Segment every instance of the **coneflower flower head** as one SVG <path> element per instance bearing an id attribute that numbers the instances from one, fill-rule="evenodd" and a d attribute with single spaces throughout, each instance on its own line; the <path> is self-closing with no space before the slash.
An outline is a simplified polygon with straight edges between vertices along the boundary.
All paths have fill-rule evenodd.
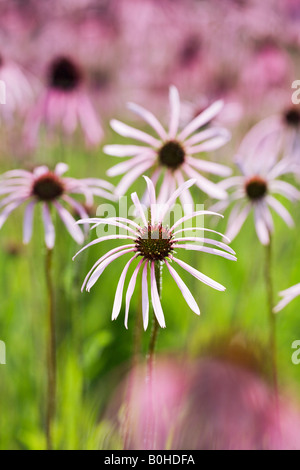
<path id="1" fill-rule="evenodd" d="M 270 235 L 274 229 L 273 219 L 270 208 L 280 216 L 288 226 L 292 227 L 294 223 L 290 214 L 284 206 L 274 195 L 278 194 L 293 202 L 300 199 L 300 191 L 290 183 L 280 180 L 283 175 L 295 173 L 296 167 L 294 160 L 289 157 L 279 158 L 281 147 L 282 135 L 275 130 L 269 131 L 268 126 L 268 119 L 255 126 L 244 139 L 240 147 L 236 163 L 242 175 L 230 177 L 217 184 L 225 190 L 232 190 L 227 200 L 218 202 L 212 206 L 210 210 L 223 211 L 234 201 L 234 206 L 228 221 L 226 235 L 232 240 L 239 232 L 250 212 L 253 211 L 256 231 L 260 242 L 265 245 L 269 243 Z"/>
<path id="2" fill-rule="evenodd" d="M 165 321 L 160 299 L 155 268 L 165 265 L 179 288 L 188 305 L 196 314 L 200 314 L 199 308 L 189 289 L 172 265 L 179 266 L 202 282 L 217 290 L 224 291 L 225 287 L 213 280 L 175 256 L 177 250 L 191 250 L 218 255 L 231 260 L 236 260 L 234 251 L 224 243 L 208 238 L 204 238 L 199 236 L 187 237 L 182 236 L 183 231 L 192 229 L 180 228 L 185 221 L 204 215 L 220 215 L 213 212 L 203 210 L 194 212 L 179 219 L 169 228 L 164 222 L 165 215 L 170 211 L 178 197 L 193 184 L 196 180 L 189 180 L 181 185 L 173 194 L 166 203 L 161 205 L 157 203 L 154 185 L 148 177 L 144 177 L 147 183 L 147 191 L 150 202 L 149 218 L 147 219 L 137 194 L 133 193 L 131 197 L 139 217 L 140 223 L 121 217 L 83 219 L 77 224 L 93 224 L 93 228 L 105 225 L 126 229 L 127 235 L 118 234 L 106 235 L 96 239 L 88 244 L 77 253 L 74 258 L 84 250 L 92 246 L 108 240 L 124 240 L 128 243 L 117 247 L 100 257 L 87 275 L 81 289 L 90 291 L 110 263 L 128 253 L 131 257 L 123 269 L 117 287 L 112 315 L 113 320 L 117 318 L 120 312 L 126 275 L 132 262 L 136 260 L 137 264 L 128 285 L 126 296 L 125 325 L 127 329 L 130 302 L 136 285 L 138 273 L 142 270 L 142 308 L 144 329 L 148 327 L 149 315 L 148 276 L 150 270 L 150 286 L 152 303 L 157 320 L 161 327 L 165 327 Z M 201 227 L 194 227 L 193 230 L 201 232 L 206 230 L 217 234 L 217 232 Z M 211 248 L 205 244 L 218 247 Z"/>
<path id="3" fill-rule="evenodd" d="M 49 130 L 54 130 L 59 128 L 67 135 L 72 135 L 79 126 L 82 130 L 87 144 L 91 145 L 95 145 L 99 143 L 103 136 L 103 131 L 98 117 L 88 90 L 83 69 L 70 57 L 62 55 L 54 58 L 49 64 L 47 68 L 45 87 L 37 101 L 28 114 L 25 129 L 25 135 L 29 146 L 35 145 L 40 127 L 44 126 Z"/>
<path id="4" fill-rule="evenodd" d="M 13 170 L 3 174 L 0 178 L 0 197 L 4 197 L 0 201 L 0 230 L 12 212 L 24 203 L 28 203 L 26 207 L 24 218 L 23 239 L 24 243 L 28 243 L 31 240 L 33 228 L 33 215 L 35 206 L 39 204 L 42 206 L 43 223 L 45 230 L 45 239 L 46 245 L 49 249 L 53 248 L 55 241 L 55 231 L 51 214 L 51 208 L 55 209 L 72 237 L 77 243 L 82 244 L 84 240 L 84 234 L 80 228 L 75 224 L 75 220 L 71 214 L 62 204 L 67 204 L 80 218 L 87 217 L 85 206 L 73 198 L 73 194 L 78 194 L 84 196 L 86 206 L 92 206 L 94 200 L 94 196 L 99 196 L 111 200 L 115 199 L 112 193 L 114 187 L 109 183 L 103 180 L 90 178 L 84 179 L 77 179 L 63 176 L 68 169 L 67 165 L 63 163 L 58 163 L 53 172 L 46 166 L 40 166 L 35 168 L 32 172 L 24 170 Z"/>
<path id="5" fill-rule="evenodd" d="M 117 120 L 111 120 L 111 128 L 122 136 L 142 142 L 147 145 L 108 145 L 104 146 L 104 152 L 111 156 L 132 158 L 111 168 L 107 174 L 112 177 L 126 173 L 116 188 L 116 192 L 119 196 L 123 195 L 136 179 L 146 171 L 151 169 L 153 170 L 151 178 L 155 185 L 159 179 L 163 174 L 163 181 L 158 199 L 159 203 L 165 203 L 171 195 L 186 179 L 195 179 L 195 183 L 200 189 L 213 198 L 222 199 L 226 198 L 226 192 L 201 174 L 206 172 L 221 176 L 227 176 L 231 174 L 231 168 L 208 160 L 195 158 L 196 154 L 213 151 L 224 145 L 230 138 L 230 133 L 222 127 L 207 127 L 213 118 L 218 115 L 223 106 L 223 101 L 217 101 L 198 115 L 181 130 L 179 130 L 181 105 L 177 88 L 171 85 L 170 90 L 170 118 L 168 130 L 166 130 L 154 115 L 149 111 L 140 106 L 133 103 L 128 104 L 129 109 L 143 119 L 156 133 L 155 137 L 143 131 L 135 129 Z M 181 194 L 182 203 L 193 201 L 188 190 Z"/>

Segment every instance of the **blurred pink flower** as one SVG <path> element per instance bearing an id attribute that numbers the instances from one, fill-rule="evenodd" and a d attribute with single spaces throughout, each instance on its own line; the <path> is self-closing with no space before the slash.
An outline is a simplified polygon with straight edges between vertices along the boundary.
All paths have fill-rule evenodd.
<path id="1" fill-rule="evenodd" d="M 109 417 L 115 419 L 117 415 L 124 443 L 125 450 L 162 449 L 173 448 L 172 431 L 177 430 L 180 425 L 186 402 L 186 396 L 189 386 L 191 373 L 190 366 L 186 361 L 176 361 L 171 358 L 162 358 L 158 357 L 154 367 L 150 385 L 146 379 L 147 373 L 146 368 L 140 365 L 131 370 L 125 381 L 118 390 L 110 406 Z M 123 399 L 123 413 L 117 412 Z M 153 429 L 153 436 L 150 435 Z"/>
<path id="2" fill-rule="evenodd" d="M 158 199 L 158 203 L 164 203 L 171 195 L 178 186 L 182 184 L 186 176 L 190 178 L 195 178 L 197 186 L 209 196 L 219 199 L 224 199 L 227 195 L 224 190 L 200 174 L 201 171 L 223 176 L 227 176 L 232 173 L 230 168 L 220 164 L 195 158 L 194 155 L 204 152 L 212 151 L 221 147 L 231 138 L 228 131 L 219 127 L 204 128 L 219 113 L 223 105 L 222 101 L 217 101 L 190 122 L 183 130 L 179 132 L 180 110 L 180 99 L 176 87 L 170 86 L 170 103 L 171 111 L 168 131 L 166 131 L 154 115 L 139 105 L 129 103 L 128 107 L 142 118 L 156 132 L 157 137 L 136 129 L 116 120 L 111 120 L 111 126 L 116 132 L 125 137 L 131 138 L 146 144 L 146 146 L 134 145 L 107 145 L 103 148 L 105 153 L 122 158 L 130 156 L 130 159 L 113 167 L 106 173 L 110 176 L 114 176 L 126 173 L 115 190 L 118 195 L 123 195 L 136 179 L 148 169 L 153 168 L 152 180 L 155 185 L 162 173 L 164 177 Z M 191 194 L 187 191 L 181 195 L 183 204 L 188 201 L 192 203 Z"/>
<path id="3" fill-rule="evenodd" d="M 291 64 L 289 56 L 283 48 L 279 47 L 276 43 L 266 41 L 259 45 L 249 58 L 243 69 L 241 77 L 241 84 L 245 89 L 245 97 L 247 94 L 250 100 L 261 100 L 265 93 L 270 93 L 272 89 L 279 89 L 286 86 L 289 86 L 289 82 L 291 75 Z"/>
<path id="4" fill-rule="evenodd" d="M 268 383 L 259 373 L 224 358 L 208 357 L 192 362 L 185 359 L 163 358 L 158 356 L 155 363 L 150 388 L 145 367 L 139 366 L 130 371 L 125 382 L 118 390 L 109 407 L 107 414 L 119 427 L 125 450 L 142 450 L 146 449 L 159 450 L 279 450 L 300 449 L 300 416 L 298 407 L 291 401 L 291 397 L 283 395 L 277 402 Z M 149 436 L 149 426 L 152 431 Z"/>
<path id="5" fill-rule="evenodd" d="M 238 366 L 226 360 L 210 358 L 206 358 L 196 364 L 190 382 L 190 387 L 186 399 L 185 413 L 180 427 L 177 431 L 175 442 L 178 449 L 219 450 L 263 450 L 300 449 L 300 436 L 299 429 L 300 419 L 299 410 L 295 407 L 286 404 L 290 401 L 283 397 L 276 401 L 273 393 L 267 382 L 257 374 L 246 368 Z"/>
<path id="6" fill-rule="evenodd" d="M 72 237 L 77 243 L 82 244 L 84 240 L 84 235 L 81 229 L 75 224 L 75 220 L 69 211 L 62 206 L 61 202 L 67 203 L 71 207 L 72 211 L 76 212 L 80 218 L 88 217 L 87 213 L 83 205 L 70 196 L 72 194 L 79 194 L 84 195 L 88 206 L 93 204 L 93 196 L 99 196 L 113 200 L 115 200 L 111 193 L 113 186 L 107 182 L 97 179 L 76 179 L 62 176 L 68 169 L 67 165 L 60 162 L 52 173 L 47 166 L 42 166 L 35 168 L 33 172 L 22 170 L 12 170 L 2 175 L 0 179 L 0 195 L 5 196 L 0 202 L 0 208 L 2 208 L 2 212 L 0 212 L 0 229 L 13 211 L 23 204 L 28 202 L 24 215 L 23 238 L 25 245 L 31 240 L 33 228 L 33 215 L 35 206 L 40 203 L 42 204 L 43 221 L 45 230 L 45 239 L 46 245 L 49 249 L 53 248 L 55 241 L 55 229 L 52 221 L 51 212 L 51 208 L 55 209 Z"/>
<path id="7" fill-rule="evenodd" d="M 103 224 L 124 229 L 131 235 L 108 235 L 98 238 L 87 245 L 78 252 L 74 258 L 85 249 L 107 240 L 126 240 L 131 244 L 122 245 L 109 251 L 98 260 L 85 278 L 82 288 L 90 291 L 104 271 L 112 262 L 122 256 L 130 254 L 131 258 L 124 267 L 118 284 L 113 307 L 112 317 L 114 321 L 118 316 L 121 309 L 125 278 L 131 263 L 140 257 L 139 261 L 130 280 L 126 295 L 125 327 L 128 328 L 128 318 L 130 303 L 135 287 L 138 274 L 142 267 L 142 309 L 144 330 L 147 329 L 149 318 L 148 278 L 148 265 L 150 269 L 150 276 L 151 298 L 155 314 L 160 327 L 166 326 L 163 312 L 158 292 L 155 270 L 157 266 L 165 265 L 179 288 L 188 305 L 196 314 L 200 314 L 197 304 L 189 289 L 170 263 L 178 265 L 200 281 L 219 291 L 225 291 L 224 287 L 173 255 L 175 249 L 194 250 L 221 256 L 230 260 L 236 260 L 234 251 L 225 244 L 211 239 L 196 237 L 181 237 L 177 235 L 186 229 L 177 229 L 183 222 L 199 215 L 211 214 L 207 211 L 198 211 L 178 219 L 171 228 L 163 225 L 164 217 L 171 209 L 177 198 L 193 184 L 196 180 L 190 180 L 184 183 L 177 189 L 166 203 L 161 206 L 157 204 L 154 186 L 149 178 L 145 177 L 147 184 L 151 210 L 149 220 L 147 220 L 137 194 L 133 193 L 131 197 L 137 212 L 142 221 L 140 225 L 129 219 L 120 217 L 84 219 L 76 223 L 83 224 L 94 224 L 93 229 Z M 221 248 L 221 250 L 204 246 L 204 243 Z M 207 230 L 197 226 L 194 230 Z"/>
<path id="8" fill-rule="evenodd" d="M 239 232 L 249 214 L 253 210 L 256 231 L 261 244 L 268 244 L 270 236 L 274 229 L 270 208 L 274 210 L 290 228 L 294 225 L 293 219 L 287 210 L 272 194 L 279 194 L 291 201 L 300 200 L 300 192 L 292 184 L 278 179 L 283 175 L 295 172 L 295 166 L 292 159 L 288 157 L 278 160 L 282 143 L 282 134 L 277 132 L 275 128 L 271 128 L 269 119 L 261 122 L 250 131 L 243 140 L 238 151 L 238 156 L 236 162 L 243 176 L 234 176 L 224 180 L 218 184 L 223 190 L 233 189 L 227 200 L 216 203 L 210 209 L 223 212 L 233 201 L 235 204 L 230 215 L 226 232 L 226 236 L 232 240 Z"/>
<path id="9" fill-rule="evenodd" d="M 1 88 L 1 96 L 5 93 L 5 104 L 1 103 L 0 108 L 0 119 L 2 118 L 7 122 L 13 122 L 17 114 L 24 114 L 28 108 L 33 99 L 33 91 L 30 83 L 25 73 L 19 65 L 13 61 L 1 55 L 0 56 L 0 79 L 2 83 Z"/>
<path id="10" fill-rule="evenodd" d="M 53 130 L 61 128 L 67 135 L 73 134 L 79 125 L 82 129 L 87 145 L 95 145 L 100 142 L 103 136 L 103 131 L 98 117 L 91 100 L 85 87 L 84 72 L 72 59 L 66 56 L 59 56 L 50 63 L 48 68 L 47 87 L 41 94 L 36 104 L 29 113 L 26 124 L 25 133 L 27 142 L 31 147 L 37 143 L 39 128 L 43 125 L 48 129 Z"/>

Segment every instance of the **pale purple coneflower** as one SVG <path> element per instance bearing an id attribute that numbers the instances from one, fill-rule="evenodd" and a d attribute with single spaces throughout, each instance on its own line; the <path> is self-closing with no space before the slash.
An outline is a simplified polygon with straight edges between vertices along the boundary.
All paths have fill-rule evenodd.
<path id="1" fill-rule="evenodd" d="M 63 177 L 64 173 L 68 170 L 68 166 L 64 163 L 56 164 L 55 171 L 50 171 L 47 166 L 40 166 L 35 168 L 32 172 L 21 169 L 9 171 L 0 177 L 0 208 L 2 209 L 0 213 L 0 229 L 13 211 L 23 204 L 28 203 L 25 211 L 23 231 L 23 240 L 26 245 L 32 238 L 34 207 L 40 203 L 42 207 L 43 222 L 45 231 L 45 241 L 48 249 L 53 249 L 55 242 L 55 230 L 52 219 L 51 212 L 51 208 L 55 209 L 71 236 L 77 243 L 82 244 L 84 240 L 84 234 L 78 225 L 75 225 L 75 219 L 71 214 L 63 205 L 65 203 L 70 206 L 73 212 L 77 213 L 80 218 L 84 218 L 88 216 L 84 205 L 75 200 L 71 195 L 76 194 L 84 195 L 86 206 L 92 206 L 94 196 L 99 196 L 107 199 L 114 200 L 112 192 L 114 188 L 110 183 L 96 178 L 78 179 L 67 177 Z"/>
<path id="2" fill-rule="evenodd" d="M 81 68 L 72 58 L 65 56 L 59 56 L 50 63 L 48 67 L 46 88 L 42 93 L 36 104 L 30 112 L 27 119 L 25 132 L 27 143 L 31 146 L 35 144 L 37 140 L 39 130 L 42 124 L 48 129 L 53 130 L 60 127 L 66 135 L 71 135 L 76 131 L 77 127 L 81 127 L 87 144 L 90 145 L 95 145 L 99 143 L 103 136 L 103 130 L 85 85 L 84 72 Z"/>
<path id="3" fill-rule="evenodd" d="M 165 216 L 174 204 L 177 198 L 193 184 L 196 180 L 189 180 L 184 183 L 175 191 L 166 204 L 161 205 L 157 204 L 154 186 L 150 178 L 146 177 L 148 194 L 150 201 L 150 214 L 148 220 L 144 213 L 137 194 L 133 193 L 131 197 L 137 212 L 143 223 L 139 224 L 129 219 L 119 217 L 107 218 L 89 218 L 76 222 L 80 224 L 93 224 L 93 229 L 103 224 L 124 229 L 129 233 L 125 235 L 108 235 L 98 238 L 87 245 L 78 252 L 74 258 L 85 249 L 107 240 L 125 240 L 127 243 L 111 250 L 103 255 L 94 265 L 86 277 L 81 290 L 90 291 L 104 271 L 113 261 L 129 253 L 130 257 L 122 272 L 117 288 L 113 308 L 112 317 L 114 321 L 118 316 L 121 309 L 125 279 L 130 266 L 134 261 L 138 261 L 128 285 L 126 296 L 125 325 L 127 329 L 130 302 L 135 288 L 138 274 L 142 270 L 142 309 L 144 330 L 148 327 L 149 313 L 148 280 L 148 269 L 150 273 L 150 282 L 151 298 L 154 311 L 158 324 L 162 327 L 166 326 L 159 293 L 160 287 L 157 277 L 157 270 L 164 264 L 175 281 L 189 306 L 196 314 L 200 314 L 199 308 L 192 294 L 173 266 L 179 266 L 202 282 L 219 291 L 224 291 L 225 287 L 205 275 L 177 257 L 175 250 L 191 250 L 218 255 L 231 260 L 236 260 L 234 251 L 224 243 L 211 239 L 204 238 L 197 236 L 189 237 L 182 236 L 185 229 L 179 228 L 184 222 L 200 215 L 218 214 L 203 210 L 186 215 L 175 222 L 172 227 L 164 226 L 163 221 Z M 217 232 L 199 227 L 194 227 L 195 231 L 204 231 Z M 212 245 L 219 248 L 204 247 L 204 244 Z"/>
<path id="4" fill-rule="evenodd" d="M 282 298 L 280 301 L 273 310 L 275 314 L 276 313 L 280 311 L 285 307 L 293 300 L 300 295 L 300 283 L 297 284 L 283 291 L 279 292 L 279 294 Z"/>
<path id="5" fill-rule="evenodd" d="M 230 133 L 222 127 L 206 127 L 218 114 L 223 106 L 223 101 L 217 101 L 192 120 L 183 130 L 179 130 L 180 114 L 180 102 L 178 90 L 175 86 L 170 86 L 170 116 L 169 127 L 167 132 L 156 117 L 149 111 L 140 106 L 133 103 L 128 104 L 129 109 L 141 117 L 156 133 L 156 137 L 116 120 L 111 120 L 111 127 L 120 135 L 142 142 L 147 145 L 107 145 L 103 148 L 105 153 L 117 157 L 131 157 L 131 158 L 109 169 L 107 174 L 112 177 L 126 173 L 116 188 L 116 192 L 119 196 L 124 194 L 137 178 L 148 170 L 153 169 L 151 179 L 155 185 L 163 173 L 164 177 L 158 197 L 158 202 L 162 204 L 166 202 L 178 186 L 182 184 L 186 178 L 196 179 L 196 184 L 203 192 L 216 199 L 226 199 L 227 193 L 200 173 L 205 172 L 221 176 L 228 176 L 232 173 L 229 167 L 213 162 L 194 157 L 199 153 L 213 151 L 224 145 L 230 138 Z M 181 203 L 192 205 L 193 201 L 189 191 L 180 193 Z"/>
<path id="6" fill-rule="evenodd" d="M 293 160 L 287 156 L 279 160 L 280 148 L 282 141 L 282 134 L 273 128 L 272 132 L 268 132 L 268 120 L 264 120 L 253 128 L 246 136 L 240 146 L 236 163 L 242 174 L 241 176 L 233 176 L 217 184 L 224 190 L 232 190 L 227 200 L 218 202 L 210 208 L 222 213 L 234 201 L 234 205 L 228 221 L 226 236 L 233 240 L 240 231 L 250 212 L 254 213 L 255 226 L 258 238 L 263 245 L 268 245 L 270 241 L 270 235 L 274 229 L 273 219 L 270 209 L 274 210 L 284 221 L 290 227 L 294 226 L 294 222 L 289 212 L 284 206 L 274 195 L 280 195 L 293 202 L 300 199 L 300 192 L 291 184 L 280 179 L 284 175 L 296 172 Z"/>

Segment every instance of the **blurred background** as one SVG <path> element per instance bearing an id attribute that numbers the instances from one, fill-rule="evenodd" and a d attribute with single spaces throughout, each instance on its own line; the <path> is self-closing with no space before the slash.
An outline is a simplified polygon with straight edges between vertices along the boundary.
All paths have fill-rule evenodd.
<path id="1" fill-rule="evenodd" d="M 300 78 L 300 0 L 59 0 L 0 0 L 0 79 L 6 83 L 6 105 L 0 105 L 0 173 L 15 168 L 31 169 L 38 164 L 46 164 L 53 168 L 57 162 L 67 162 L 72 176 L 106 178 L 106 170 L 118 161 L 102 152 L 102 145 L 125 142 L 110 129 L 109 120 L 115 117 L 140 128 L 145 125 L 126 109 L 127 100 L 151 109 L 165 125 L 168 121 L 168 89 L 171 84 L 177 85 L 182 101 L 182 125 L 220 97 L 226 103 L 218 121 L 232 132 L 232 140 L 212 156 L 214 160 L 234 167 L 234 158 L 239 144 L 248 130 L 262 119 L 275 115 L 279 117 L 286 132 L 299 133 L 300 107 L 292 104 L 292 82 Z M 202 313 L 199 318 L 189 310 L 179 292 L 175 296 L 169 276 L 164 277 L 162 300 L 167 326 L 158 336 L 154 398 L 160 419 L 156 448 L 188 449 L 227 448 L 300 448 L 299 413 L 300 367 L 292 363 L 292 342 L 300 338 L 299 301 L 295 300 L 278 317 L 278 359 L 283 438 L 279 440 L 276 425 L 276 413 L 269 386 L 267 303 L 263 275 L 263 248 L 257 240 L 252 221 L 248 221 L 232 245 L 238 256 L 237 264 L 202 254 L 197 258 L 186 255 L 186 260 L 227 287 L 226 293 L 219 293 L 188 277 L 183 277 L 196 297 Z M 114 262 L 90 294 L 80 292 L 82 281 L 96 259 L 116 244 L 108 242 L 104 248 L 94 247 L 72 263 L 77 247 L 57 220 L 57 241 L 54 254 L 58 372 L 58 403 L 55 427 L 55 447 L 61 449 L 123 449 L 125 435 L 127 449 L 144 448 L 140 438 L 144 425 L 144 411 L 147 407 L 142 370 L 151 331 L 142 331 L 140 293 L 137 289 L 131 305 L 128 331 L 124 326 L 124 310 L 115 322 L 111 322 L 112 305 L 121 267 Z M 33 241 L 26 248 L 22 243 L 22 212 L 20 208 L 1 229 L 0 337 L 6 344 L 6 365 L 0 365 L 0 449 L 44 449 L 46 373 L 44 256 L 45 252 L 41 219 L 36 217 Z M 300 282 L 299 205 L 290 206 L 297 227 L 289 231 L 275 215 L 274 258 L 274 293 Z M 88 103 L 76 126 L 56 122 L 55 111 L 47 106 L 55 88 L 78 91 L 78 103 Z M 193 197 L 208 208 L 212 202 L 196 188 Z M 224 232 L 227 215 L 224 222 L 208 222 L 211 228 Z M 132 188 L 144 192 L 144 181 L 137 181 Z M 128 419 L 128 403 L 135 402 Z M 115 185 L 118 177 L 109 180 Z"/>

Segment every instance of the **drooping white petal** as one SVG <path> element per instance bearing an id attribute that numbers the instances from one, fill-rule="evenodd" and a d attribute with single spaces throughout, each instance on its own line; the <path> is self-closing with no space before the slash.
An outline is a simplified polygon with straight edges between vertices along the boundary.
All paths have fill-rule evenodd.
<path id="1" fill-rule="evenodd" d="M 196 278 L 205 284 L 217 290 L 221 291 L 225 291 L 227 289 L 226 288 L 212 279 L 202 273 L 189 265 L 181 260 L 174 257 L 172 257 L 172 260 L 176 262 L 180 266 Z"/>
<path id="2" fill-rule="evenodd" d="M 294 225 L 294 221 L 291 216 L 287 209 L 276 199 L 272 196 L 270 196 L 270 195 L 266 197 L 266 201 L 271 208 L 273 208 L 284 221 L 289 227 L 293 227 Z"/>
<path id="3" fill-rule="evenodd" d="M 73 258 L 73 260 L 82 252 L 84 251 L 91 246 L 93 246 L 104 241 L 111 240 L 115 240 L 120 239 L 127 240 L 129 239 L 134 240 L 137 238 L 135 237 L 124 235 L 107 235 L 109 236 L 105 236 L 92 241 L 78 251 Z"/>
<path id="4" fill-rule="evenodd" d="M 126 245 L 123 245 L 113 249 L 108 252 L 100 258 L 97 261 L 90 270 L 86 276 L 82 285 L 81 291 L 83 292 L 87 282 L 90 276 L 95 269 L 105 260 L 115 253 L 129 249 L 134 248 L 134 245 L 130 244 Z M 136 254 L 132 259 L 132 260 L 136 258 Z"/>
<path id="5" fill-rule="evenodd" d="M 277 193 L 282 195 L 288 199 L 292 201 L 296 201 L 300 199 L 300 191 L 295 187 L 289 183 L 284 181 L 274 180 L 269 183 L 269 188 L 272 193 Z"/>
<path id="6" fill-rule="evenodd" d="M 45 242 L 48 249 L 53 249 L 55 242 L 55 230 L 48 205 L 45 202 L 42 207 L 43 222 L 44 226 L 45 234 Z"/>
<path id="7" fill-rule="evenodd" d="M 94 285 L 102 274 L 108 265 L 121 256 L 125 255 L 125 254 L 134 252 L 134 248 L 124 250 L 120 252 L 116 253 L 109 257 L 104 260 L 96 269 L 90 277 L 90 278 L 85 289 L 89 292 Z"/>
<path id="8" fill-rule="evenodd" d="M 111 220 L 112 222 L 116 221 L 123 222 L 134 227 L 140 230 L 140 226 L 138 224 L 131 220 L 123 217 L 112 217 L 106 218 L 96 217 L 92 218 L 82 219 L 76 222 L 78 224 L 87 224 L 85 223 L 91 224 L 95 224 L 94 227 L 95 227 L 104 222 L 107 222 L 107 225 Z"/>
<path id="9" fill-rule="evenodd" d="M 186 249 L 184 250 L 198 251 L 214 255 L 220 256 L 229 260 L 236 261 L 237 259 L 236 257 L 226 252 L 216 249 L 207 247 L 202 245 L 190 244 L 177 244 L 175 249 L 179 248 Z"/>
<path id="10" fill-rule="evenodd" d="M 233 249 L 229 246 L 222 242 L 213 239 L 200 237 L 183 237 L 181 238 L 177 238 L 173 239 L 174 244 L 175 243 L 189 241 L 200 243 L 204 244 L 204 243 L 219 247 L 220 248 L 234 255 L 235 255 L 235 253 Z"/>
<path id="11" fill-rule="evenodd" d="M 53 202 L 53 203 L 60 217 L 68 231 L 72 237 L 78 244 L 82 244 L 84 241 L 84 235 L 82 231 L 78 226 L 76 223 L 75 219 L 73 217 L 61 204 L 56 201 Z"/>
<path id="12" fill-rule="evenodd" d="M 151 298 L 154 311 L 156 317 L 159 324 L 162 328 L 166 327 L 164 316 L 159 296 L 158 291 L 155 275 L 155 262 L 151 262 Z"/>
<path id="13" fill-rule="evenodd" d="M 28 244 L 32 237 L 33 225 L 33 218 L 34 210 L 36 203 L 35 199 L 27 205 L 24 216 L 23 229 L 23 242 L 24 244 Z"/>
<path id="14" fill-rule="evenodd" d="M 127 262 L 121 274 L 117 287 L 113 306 L 112 315 L 112 320 L 115 320 L 118 316 L 120 312 L 122 303 L 122 301 L 124 286 L 126 275 L 131 264 L 136 258 L 138 256 L 137 254 Z"/>
<path id="15" fill-rule="evenodd" d="M 148 285 L 147 277 L 148 271 L 148 261 L 146 261 L 143 269 L 142 278 L 142 305 L 143 325 L 145 331 L 146 331 L 149 321 L 149 306 Z"/>
<path id="16" fill-rule="evenodd" d="M 258 238 L 263 245 L 268 245 L 270 241 L 270 233 L 265 219 L 262 211 L 259 205 L 254 206 L 254 212 L 255 226 Z"/>
<path id="17" fill-rule="evenodd" d="M 141 260 L 140 260 L 137 266 L 134 271 L 129 283 L 127 290 L 126 297 L 126 301 L 125 320 L 125 326 L 127 330 L 128 328 L 128 318 L 130 303 L 135 287 L 138 274 L 142 264 L 145 260 L 143 259 Z"/>
<path id="18" fill-rule="evenodd" d="M 105 225 L 112 226 L 124 229 L 126 231 L 128 231 L 134 235 L 136 235 L 136 231 L 134 230 L 129 226 L 124 224 L 118 220 L 107 218 L 108 219 L 102 218 L 104 219 L 98 219 L 97 223 L 95 225 L 91 227 L 91 230 L 100 226 L 101 225 Z"/>
<path id="19" fill-rule="evenodd" d="M 238 204 L 239 205 L 236 205 L 232 212 L 228 221 L 227 229 L 225 235 L 231 240 L 232 240 L 236 237 L 244 223 L 251 209 L 252 208 L 250 204 L 248 204 L 244 207 L 242 209 L 242 205 Z"/>
<path id="20" fill-rule="evenodd" d="M 184 282 L 175 270 L 171 267 L 169 263 L 165 259 L 165 263 L 170 273 L 175 281 L 191 310 L 198 315 L 200 315 L 200 311 L 198 306 L 193 296 L 188 288 Z"/>
<path id="21" fill-rule="evenodd" d="M 15 202 L 13 202 L 5 207 L 0 214 L 0 230 L 4 224 L 11 213 L 22 204 L 26 201 L 23 198 Z"/>
<path id="22" fill-rule="evenodd" d="M 205 193 L 214 198 L 219 199 L 226 199 L 228 196 L 226 192 L 218 185 L 212 182 L 206 178 L 201 175 L 190 167 L 189 165 L 183 163 L 182 167 L 185 172 L 189 178 L 192 178 L 196 180 L 195 184 Z"/>

